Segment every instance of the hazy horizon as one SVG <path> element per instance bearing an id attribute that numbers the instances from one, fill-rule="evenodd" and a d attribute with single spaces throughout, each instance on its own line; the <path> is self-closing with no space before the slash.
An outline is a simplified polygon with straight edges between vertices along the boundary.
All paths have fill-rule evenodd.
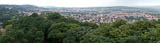
<path id="1" fill-rule="evenodd" d="M 52 6 L 57 7 L 99 7 L 114 6 L 156 6 L 160 5 L 160 2 L 159 4 L 160 0 L 153 0 L 155 1 L 149 0 L 131 0 L 133 1 L 129 0 L 0 0 L 0 4 L 16 5 L 30 5 L 41 6 L 45 7 L 43 6 L 50 6 L 54 7 Z"/>

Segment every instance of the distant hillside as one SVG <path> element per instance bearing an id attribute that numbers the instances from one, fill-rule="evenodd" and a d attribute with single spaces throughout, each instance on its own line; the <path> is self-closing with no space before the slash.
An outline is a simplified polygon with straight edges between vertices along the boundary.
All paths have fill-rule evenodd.
<path id="1" fill-rule="evenodd" d="M 11 8 L 13 8 L 17 10 L 24 11 L 36 11 L 40 9 L 44 9 L 43 8 L 31 5 L 0 5 L 0 7 Z"/>
<path id="2" fill-rule="evenodd" d="M 31 5 L 0 5 L 0 22 L 5 21 L 14 17 L 16 17 L 24 14 L 19 13 L 21 12 L 19 11 L 23 12 L 22 11 L 26 12 L 24 11 L 37 11 L 35 10 L 40 8 L 39 7 Z"/>
<path id="3" fill-rule="evenodd" d="M 14 17 L 14 16 L 18 16 L 19 14 L 18 10 L 16 9 L 12 9 L 2 6 L 0 6 L 0 22 L 5 21 Z"/>

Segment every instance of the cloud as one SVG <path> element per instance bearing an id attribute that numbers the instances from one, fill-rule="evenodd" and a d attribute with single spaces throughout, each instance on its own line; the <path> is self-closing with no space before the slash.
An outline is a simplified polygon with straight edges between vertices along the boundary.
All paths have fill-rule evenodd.
<path id="1" fill-rule="evenodd" d="M 160 0 L 153 0 L 155 1 L 151 0 L 118 0 L 113 4 L 117 5 L 126 6 L 149 6 L 160 5 L 160 2 L 159 4 Z"/>
<path id="2" fill-rule="evenodd" d="M 19 5 L 28 4 L 40 6 L 50 6 L 65 7 L 87 7 L 102 6 L 140 6 L 155 5 L 160 5 L 160 2 L 159 4 L 160 0 L 153 0 L 155 1 L 151 0 L 0 0 L 0 4 L 18 4 Z"/>

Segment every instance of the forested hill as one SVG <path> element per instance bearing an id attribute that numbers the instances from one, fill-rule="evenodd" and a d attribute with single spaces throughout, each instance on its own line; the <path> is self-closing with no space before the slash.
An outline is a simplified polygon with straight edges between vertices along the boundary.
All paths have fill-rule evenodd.
<path id="1" fill-rule="evenodd" d="M 41 9 L 44 9 L 36 6 L 30 5 L 0 5 L 0 22 L 13 18 L 19 16 L 23 16 L 25 13 L 25 15 L 29 15 L 31 13 L 38 12 L 40 8 Z"/>
<path id="2" fill-rule="evenodd" d="M 31 5 L 0 5 L 0 7 L 11 8 L 18 10 L 22 10 L 23 11 L 28 10 L 32 10 L 40 8 L 40 7 L 35 6 Z"/>
<path id="3" fill-rule="evenodd" d="M 18 12 L 19 14 L 18 10 L 14 9 L 7 8 L 3 6 L 0 6 L 0 22 L 7 20 L 19 15 Z"/>
<path id="4" fill-rule="evenodd" d="M 34 13 L 35 11 L 35 13 L 39 12 L 40 9 L 45 9 L 43 8 L 31 5 L 0 5 L 0 30 L 3 23 L 1 23 L 11 19 L 16 18 L 20 16 L 28 15 Z"/>

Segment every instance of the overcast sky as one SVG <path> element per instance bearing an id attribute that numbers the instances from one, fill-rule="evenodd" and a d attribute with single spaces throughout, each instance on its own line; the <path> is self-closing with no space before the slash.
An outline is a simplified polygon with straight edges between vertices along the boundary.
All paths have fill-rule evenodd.
<path id="1" fill-rule="evenodd" d="M 91 7 L 106 6 L 155 6 L 160 5 L 160 0 L 0 0 L 0 4 L 12 4 L 21 5 L 26 4 L 40 6 L 48 6 L 63 7 Z"/>

